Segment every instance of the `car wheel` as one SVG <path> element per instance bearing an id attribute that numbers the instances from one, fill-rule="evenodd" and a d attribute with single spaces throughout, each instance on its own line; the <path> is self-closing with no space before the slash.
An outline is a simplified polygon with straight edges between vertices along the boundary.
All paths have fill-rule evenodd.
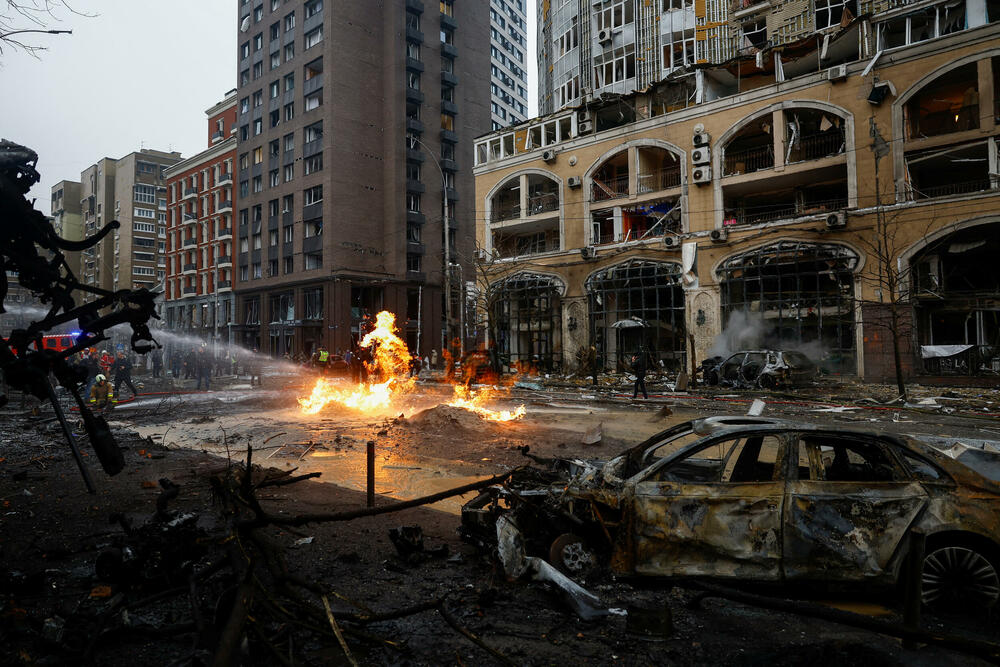
<path id="1" fill-rule="evenodd" d="M 706 376 L 706 383 L 710 386 L 718 386 L 720 381 L 720 377 L 717 370 L 711 370 Z"/>
<path id="2" fill-rule="evenodd" d="M 549 555 L 549 562 L 558 569 L 569 576 L 583 576 L 597 566 L 597 556 L 584 540 L 578 536 L 567 533 L 556 538 L 551 545 Z"/>
<path id="3" fill-rule="evenodd" d="M 959 609 L 972 607 L 985 608 L 994 606 L 1000 598 L 1000 572 L 995 558 L 977 545 L 966 543 L 957 543 L 931 549 L 925 557 L 922 576 L 923 600 L 925 605 Z"/>
<path id="4" fill-rule="evenodd" d="M 768 390 L 772 390 L 776 388 L 777 383 L 774 377 L 765 373 L 758 378 L 758 386 L 762 389 Z"/>

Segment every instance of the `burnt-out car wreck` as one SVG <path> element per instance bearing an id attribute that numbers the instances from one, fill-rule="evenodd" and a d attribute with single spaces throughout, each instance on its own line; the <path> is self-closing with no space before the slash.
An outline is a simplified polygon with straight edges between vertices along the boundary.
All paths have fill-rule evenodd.
<path id="1" fill-rule="evenodd" d="M 814 380 L 817 374 L 817 366 L 802 352 L 786 350 L 751 350 L 738 352 L 726 357 L 717 356 L 704 360 L 701 364 L 701 371 L 705 384 L 712 386 L 728 386 L 740 388 L 753 388 L 772 389 L 802 385 Z"/>
<path id="2" fill-rule="evenodd" d="M 940 448 L 912 437 L 765 419 L 714 417 L 683 423 L 660 433 L 606 462 L 535 459 L 538 464 L 514 475 L 505 485 L 491 487 L 463 507 L 463 537 L 485 548 L 496 548 L 516 530 L 525 555 L 550 563 L 572 577 L 601 566 L 622 577 L 711 578 L 742 582 L 803 583 L 867 586 L 899 583 L 909 551 L 911 533 L 920 532 L 926 541 L 922 583 L 924 602 L 983 608 L 995 605 L 1000 597 L 1000 488 L 996 475 L 978 473 Z"/>

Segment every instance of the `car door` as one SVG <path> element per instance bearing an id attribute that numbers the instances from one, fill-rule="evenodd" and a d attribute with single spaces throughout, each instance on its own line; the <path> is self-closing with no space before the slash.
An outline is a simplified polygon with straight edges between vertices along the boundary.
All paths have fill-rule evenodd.
<path id="1" fill-rule="evenodd" d="M 725 384 L 734 384 L 738 382 L 740 378 L 740 370 L 746 353 L 737 353 L 728 358 L 720 367 L 720 383 Z"/>
<path id="2" fill-rule="evenodd" d="M 784 494 L 785 440 L 773 434 L 749 432 L 742 435 L 717 436 L 652 466 L 635 477 L 633 494 L 626 515 L 631 523 L 630 561 L 635 574 L 659 576 L 700 576 L 744 577 L 762 580 L 780 579 L 781 521 Z"/>
<path id="3" fill-rule="evenodd" d="M 892 576 L 896 557 L 901 553 L 904 538 L 929 499 L 919 482 L 913 481 L 884 444 L 873 438 L 849 434 L 825 433 L 803 433 L 798 436 L 792 449 L 799 462 L 786 486 L 788 494 L 785 502 L 783 563 L 786 579 L 818 579 L 834 581 L 855 581 Z"/>

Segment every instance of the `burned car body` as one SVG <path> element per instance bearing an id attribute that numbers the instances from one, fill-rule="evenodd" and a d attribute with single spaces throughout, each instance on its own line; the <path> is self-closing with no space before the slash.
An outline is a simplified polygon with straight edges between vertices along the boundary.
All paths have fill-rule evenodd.
<path id="1" fill-rule="evenodd" d="M 547 469 L 530 468 L 503 487 L 492 487 L 463 508 L 463 533 L 468 540 L 486 546 L 499 515 L 516 524 L 524 537 L 526 551 L 574 574 L 603 561 L 617 576 L 706 577 L 765 582 L 897 583 L 915 530 L 927 535 L 923 593 L 926 601 L 948 600 L 992 606 L 1000 595 L 1000 484 L 915 438 L 860 430 L 830 429 L 808 424 L 742 417 L 697 419 L 668 429 L 607 462 L 539 460 Z"/>
<path id="2" fill-rule="evenodd" d="M 738 387 L 757 387 L 767 389 L 789 386 L 805 383 L 815 379 L 817 372 L 817 366 L 801 352 L 788 350 L 749 350 L 735 353 L 727 357 L 714 357 L 701 363 L 704 381 L 709 385 L 720 385 Z"/>

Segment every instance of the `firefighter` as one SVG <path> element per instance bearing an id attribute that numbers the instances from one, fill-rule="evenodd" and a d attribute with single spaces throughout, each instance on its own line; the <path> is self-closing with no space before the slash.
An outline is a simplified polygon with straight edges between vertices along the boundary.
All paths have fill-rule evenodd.
<path id="1" fill-rule="evenodd" d="M 105 374 L 98 374 L 90 391 L 89 401 L 92 407 L 103 409 L 111 405 L 114 397 L 113 388 L 106 378 Z"/>
<path id="2" fill-rule="evenodd" d="M 132 365 L 131 361 L 124 352 L 118 352 L 118 355 L 112 367 L 114 374 L 114 393 L 117 397 L 115 400 L 116 404 L 120 399 L 120 395 L 119 391 L 122 383 L 126 384 L 132 392 L 133 398 L 137 396 L 138 392 L 132 381 L 131 375 Z"/>

